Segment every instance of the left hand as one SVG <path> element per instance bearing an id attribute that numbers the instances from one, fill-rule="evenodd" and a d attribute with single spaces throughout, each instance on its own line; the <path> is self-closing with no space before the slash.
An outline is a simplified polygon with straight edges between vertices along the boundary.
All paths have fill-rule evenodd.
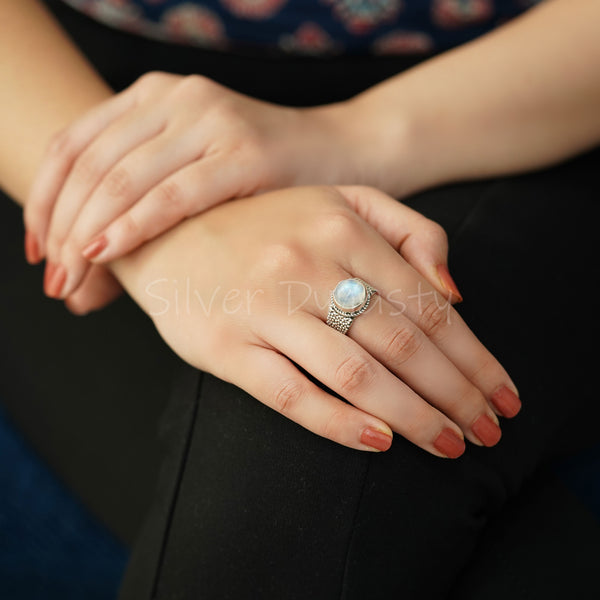
<path id="1" fill-rule="evenodd" d="M 29 256 L 31 263 L 46 257 L 49 272 L 46 294 L 65 299 L 80 285 L 92 261 L 105 262 L 123 255 L 175 225 L 179 221 L 229 199 L 249 196 L 261 191 L 311 183 L 360 183 L 356 143 L 352 143 L 352 123 L 343 104 L 301 109 L 274 105 L 236 93 L 200 75 L 184 76 L 157 72 L 144 75 L 126 90 L 102 102 L 55 137 L 40 167 L 24 212 L 29 246 L 38 249 Z"/>

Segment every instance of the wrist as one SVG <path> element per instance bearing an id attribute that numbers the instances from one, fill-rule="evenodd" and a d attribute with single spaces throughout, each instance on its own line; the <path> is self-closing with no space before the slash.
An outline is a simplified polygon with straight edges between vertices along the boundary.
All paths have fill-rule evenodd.
<path id="1" fill-rule="evenodd" d="M 384 89 L 375 88 L 358 95 L 349 102 L 352 112 L 348 117 L 354 128 L 360 157 L 367 180 L 363 183 L 377 188 L 397 198 L 405 197 L 438 183 L 439 175 L 436 171 L 436 162 L 433 158 L 435 145 L 426 124 L 421 122 L 418 111 L 413 109 L 409 102 L 399 102 L 386 94 Z"/>
<path id="2" fill-rule="evenodd" d="M 383 135 L 385 128 L 379 126 L 378 120 L 361 98 L 357 97 L 340 102 L 303 109 L 310 127 L 319 132 L 319 141 L 318 152 L 313 148 L 305 148 L 304 152 L 312 155 L 315 160 L 315 177 L 307 184 L 358 185 L 373 186 L 389 192 L 391 179 L 387 165 L 393 161 L 389 159 L 393 154 L 388 137 Z M 405 136 L 399 131 L 394 138 L 398 141 Z M 399 130 L 405 125 L 397 120 L 395 124 Z"/>
<path id="3" fill-rule="evenodd" d="M 404 197 L 427 186 L 434 175 L 427 169 L 427 155 L 421 152 L 424 140 L 417 132 L 417 123 L 408 107 L 394 105 L 375 91 L 367 91 L 343 102 L 309 109 L 322 121 L 331 138 L 338 140 L 340 150 L 338 155 L 346 166 L 340 179 L 329 183 L 369 185 L 396 197 Z"/>
<path id="4" fill-rule="evenodd" d="M 150 291 L 153 285 L 161 281 L 171 281 L 175 284 L 183 279 L 175 273 L 184 273 L 188 275 L 198 268 L 198 256 L 211 255 L 207 246 L 208 232 L 202 229 L 202 213 L 184 220 L 172 228 L 125 255 L 108 263 L 108 267 L 129 295 L 143 311 L 154 320 L 152 313 L 156 308 L 156 298 Z"/>

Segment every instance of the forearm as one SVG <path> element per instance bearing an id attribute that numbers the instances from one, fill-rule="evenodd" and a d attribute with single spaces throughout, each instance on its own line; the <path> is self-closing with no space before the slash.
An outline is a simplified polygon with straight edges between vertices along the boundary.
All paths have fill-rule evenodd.
<path id="1" fill-rule="evenodd" d="M 110 89 L 68 38 L 45 8 L 36 0 L 0 0 L 0 13 L 2 17 L 0 28 L 0 186 L 18 202 L 23 204 L 43 154 L 53 134 L 112 93 Z"/>
<path id="2" fill-rule="evenodd" d="M 45 8 L 35 0 L 0 0 L 0 13 L 3 17 L 0 39 L 0 179 L 0 186 L 17 202 L 23 206 L 44 152 L 53 135 L 69 123 L 112 94 L 110 89 L 62 30 Z M 125 287 L 132 288 L 130 281 L 135 278 L 138 258 L 135 252 L 110 265 Z"/>
<path id="3" fill-rule="evenodd" d="M 442 55 L 374 87 L 357 97 L 352 103 L 362 117 L 364 140 L 376 184 L 396 195 L 402 195 L 445 182 L 501 175 L 528 170 L 553 164 L 594 146 L 600 141 L 600 45 L 598 38 L 600 3 L 596 0 L 546 0 L 543 4 L 486 36 Z"/>

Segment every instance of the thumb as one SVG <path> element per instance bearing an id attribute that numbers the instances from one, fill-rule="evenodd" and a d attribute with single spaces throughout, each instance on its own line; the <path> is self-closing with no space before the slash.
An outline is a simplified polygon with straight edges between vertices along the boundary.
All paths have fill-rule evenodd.
<path id="1" fill-rule="evenodd" d="M 448 251 L 448 242 L 446 233 L 440 225 L 377 189 L 364 186 L 335 186 L 344 197 L 357 214 L 377 230 L 382 237 L 401 254 L 403 258 L 452 303 L 461 302 L 463 298 L 450 274 L 447 263 Z"/>
<path id="2" fill-rule="evenodd" d="M 92 311 L 99 310 L 113 301 L 123 292 L 123 288 L 112 274 L 106 267 L 93 264 L 80 286 L 71 294 L 66 298 L 65 303 L 66 307 L 74 314 L 82 316 Z"/>

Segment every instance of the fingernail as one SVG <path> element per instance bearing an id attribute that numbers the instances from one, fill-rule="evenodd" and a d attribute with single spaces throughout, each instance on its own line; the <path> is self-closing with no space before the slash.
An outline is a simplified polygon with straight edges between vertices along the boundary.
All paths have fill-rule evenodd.
<path id="1" fill-rule="evenodd" d="M 483 414 L 472 424 L 471 429 L 473 432 L 485 446 L 490 447 L 498 443 L 502 435 L 499 427 L 488 415 Z"/>
<path id="2" fill-rule="evenodd" d="M 440 282 L 443 288 L 456 298 L 456 302 L 462 302 L 463 298 L 450 274 L 447 266 L 443 264 L 437 265 L 437 271 Z M 452 300 L 452 296 L 450 299 Z"/>
<path id="3" fill-rule="evenodd" d="M 29 264 L 36 264 L 40 262 L 41 258 L 39 247 L 37 240 L 34 234 L 26 230 L 25 235 L 25 253 L 26 259 Z"/>
<path id="4" fill-rule="evenodd" d="M 506 418 L 511 418 L 517 415 L 521 408 L 521 402 L 516 394 L 506 386 L 502 386 L 492 394 L 491 399 L 492 402 L 498 411 Z"/>
<path id="5" fill-rule="evenodd" d="M 449 428 L 444 428 L 433 443 L 434 447 L 441 453 L 449 458 L 457 458 L 463 454 L 466 446 L 464 440 L 453 430 Z"/>
<path id="6" fill-rule="evenodd" d="M 54 265 L 50 262 L 46 268 L 44 284 L 44 288 L 46 295 L 52 298 L 59 298 L 62 289 L 65 283 L 67 274 L 65 268 L 61 265 Z"/>
<path id="7" fill-rule="evenodd" d="M 367 426 L 363 431 L 360 437 L 360 442 L 378 451 L 386 451 L 391 447 L 392 441 L 392 436 L 384 432 Z"/>
<path id="8" fill-rule="evenodd" d="M 82 253 L 83 257 L 89 260 L 93 259 L 101 253 L 108 245 L 108 240 L 104 234 L 94 240 L 83 249 Z"/>

